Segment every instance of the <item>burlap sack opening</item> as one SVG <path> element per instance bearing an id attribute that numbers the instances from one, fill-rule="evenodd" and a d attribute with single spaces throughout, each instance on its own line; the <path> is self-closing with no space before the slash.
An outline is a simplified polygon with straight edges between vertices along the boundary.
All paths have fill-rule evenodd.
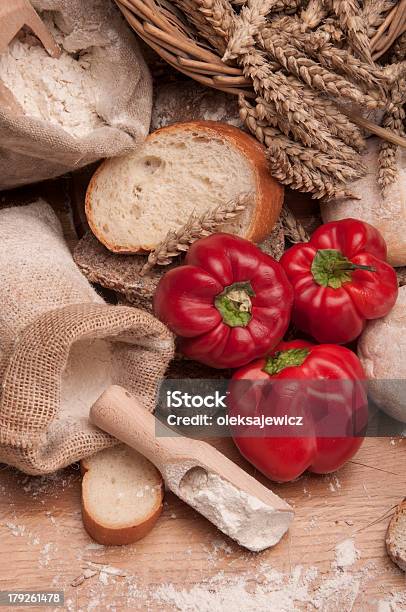
<path id="1" fill-rule="evenodd" d="M 90 424 L 87 417 L 91 405 L 109 384 L 121 384 L 134 394 L 150 410 L 154 408 L 156 388 L 173 354 L 173 338 L 169 331 L 151 315 L 135 308 L 105 305 L 76 267 L 64 241 L 59 223 L 50 207 L 43 201 L 28 206 L 0 210 L 0 373 L 3 377 L 0 399 L 0 461 L 13 465 L 31 475 L 51 472 L 114 444 L 114 440 Z"/>
<path id="2" fill-rule="evenodd" d="M 137 41 L 112 0 L 32 0 L 33 6 L 39 11 L 47 11 L 54 19 L 63 36 L 62 47 L 71 54 L 92 48 L 92 71 L 99 84 L 97 112 L 107 126 L 94 129 L 84 138 L 75 138 L 58 125 L 25 115 L 19 111 L 13 112 L 4 105 L 0 109 L 0 189 L 5 189 L 58 176 L 96 161 L 102 158 L 123 155 L 133 150 L 143 141 L 149 130 L 152 105 L 152 84 L 149 71 L 139 49 Z"/>

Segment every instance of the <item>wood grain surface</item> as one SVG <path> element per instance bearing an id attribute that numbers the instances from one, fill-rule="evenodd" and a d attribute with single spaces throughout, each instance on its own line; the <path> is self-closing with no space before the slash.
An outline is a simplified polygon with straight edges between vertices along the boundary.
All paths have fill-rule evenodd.
<path id="1" fill-rule="evenodd" d="M 405 577 L 388 559 L 384 544 L 384 536 L 393 507 L 405 496 L 406 441 L 401 439 L 373 438 L 366 441 L 355 459 L 336 474 L 328 476 L 307 475 L 293 483 L 272 487 L 295 507 L 296 517 L 290 531 L 276 547 L 259 554 L 244 551 L 172 494 L 166 494 L 164 511 L 155 528 L 145 539 L 133 545 L 122 547 L 101 547 L 94 544 L 83 529 L 80 513 L 80 472 L 76 465 L 50 477 L 28 477 L 5 466 L 0 470 L 0 567 L 1 589 L 59 589 L 65 592 L 66 610 L 86 610 L 231 610 L 230 602 L 215 598 L 215 591 L 223 592 L 225 585 L 242 580 L 245 590 L 252 594 L 252 606 L 245 598 L 235 609 L 250 610 L 274 609 L 311 610 L 378 610 L 382 612 L 406 610 Z M 264 568 L 280 571 L 284 584 L 308 568 L 317 568 L 317 575 L 309 587 L 316 595 L 324 592 L 328 595 L 315 603 L 299 602 L 286 608 L 281 594 L 281 607 L 258 607 L 256 588 L 262 588 Z M 335 566 L 337 544 L 352 537 L 360 558 L 350 567 L 340 569 Z M 70 585 L 92 563 L 121 569 L 127 576 L 116 576 L 100 571 L 75 588 Z M 238 454 L 230 440 L 215 440 L 213 444 L 269 486 L 269 482 L 254 472 Z M 338 588 L 329 595 L 328 585 L 334 584 L 338 577 L 339 586 L 346 576 L 348 588 Z M 193 588 L 197 592 L 196 608 L 191 607 L 188 592 Z M 203 606 L 201 596 L 207 591 L 207 607 Z"/>

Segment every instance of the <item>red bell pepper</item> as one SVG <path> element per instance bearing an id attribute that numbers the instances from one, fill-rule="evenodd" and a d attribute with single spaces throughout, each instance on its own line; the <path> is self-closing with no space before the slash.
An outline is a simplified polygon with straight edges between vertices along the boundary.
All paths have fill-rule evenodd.
<path id="1" fill-rule="evenodd" d="M 367 320 L 375 319 L 385 316 L 395 304 L 398 291 L 397 277 L 392 267 L 386 263 L 387 253 L 386 243 L 380 233 L 371 225 L 355 219 L 346 219 L 340 221 L 328 223 L 318 228 L 312 236 L 309 242 L 295 245 L 282 256 L 281 263 L 294 289 L 293 322 L 297 328 L 307 333 L 320 342 L 345 344 L 357 338 L 363 330 Z"/>
<path id="2" fill-rule="evenodd" d="M 280 264 L 249 241 L 230 234 L 218 233 L 194 242 L 188 252 L 184 265 L 169 271 L 162 277 L 155 293 L 153 305 L 156 316 L 178 335 L 180 351 L 186 356 L 215 368 L 232 368 L 239 367 L 265 354 L 281 340 L 288 327 L 293 299 L 293 291 Z"/>
<path id="3" fill-rule="evenodd" d="M 228 409 L 229 417 L 270 417 L 282 419 L 261 429 L 256 423 L 237 425 L 231 428 L 234 441 L 243 456 L 270 479 L 281 482 L 294 480 L 307 470 L 321 474 L 333 472 L 339 468 L 354 455 L 362 444 L 368 418 L 367 397 L 363 382 L 366 378 L 361 363 L 355 354 L 347 348 L 336 345 L 314 345 L 302 340 L 281 343 L 267 358 L 258 360 L 235 372 L 229 386 Z M 284 419 L 290 417 L 291 425 L 284 423 Z M 303 425 L 297 424 L 301 416 Z"/>

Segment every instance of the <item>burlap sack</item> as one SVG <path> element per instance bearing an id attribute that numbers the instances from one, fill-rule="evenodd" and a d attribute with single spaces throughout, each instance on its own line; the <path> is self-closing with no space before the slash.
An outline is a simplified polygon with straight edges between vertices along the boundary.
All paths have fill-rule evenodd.
<path id="1" fill-rule="evenodd" d="M 0 210 L 0 377 L 2 381 L 0 400 L 0 461 L 13 465 L 30 474 L 42 474 L 56 470 L 113 444 L 112 438 L 91 426 L 88 420 L 89 407 L 109 384 L 121 384 L 138 397 L 149 410 L 154 408 L 156 388 L 173 354 L 173 339 L 168 330 L 151 315 L 136 308 L 106 305 L 78 270 L 64 241 L 59 222 L 46 202 L 40 201 L 26 206 Z"/>
<path id="2" fill-rule="evenodd" d="M 122 155 L 134 149 L 145 137 L 149 130 L 152 102 L 152 85 L 148 69 L 143 59 L 134 35 L 127 26 L 113 0 L 31 0 L 34 7 L 40 11 L 52 11 L 56 22 L 64 37 L 62 44 L 66 51 L 73 53 L 92 48 L 92 71 L 100 86 L 97 111 L 107 125 L 91 131 L 85 138 L 75 138 L 58 125 L 13 112 L 4 105 L 0 105 L 0 190 L 59 176 L 69 171 L 82 167 L 102 158 Z"/>

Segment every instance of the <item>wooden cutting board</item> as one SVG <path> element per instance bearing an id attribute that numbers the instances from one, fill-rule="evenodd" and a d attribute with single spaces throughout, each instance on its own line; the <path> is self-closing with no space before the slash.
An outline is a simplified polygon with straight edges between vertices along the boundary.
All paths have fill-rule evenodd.
<path id="1" fill-rule="evenodd" d="M 80 472 L 73 467 L 49 478 L 28 477 L 4 466 L 0 471 L 0 565 L 1 589 L 51 589 L 64 591 L 67 610 L 212 610 L 294 610 L 315 610 L 314 603 L 323 611 L 389 611 L 406 610 L 405 577 L 386 556 L 384 536 L 392 509 L 406 494 L 406 440 L 386 438 L 367 439 L 354 461 L 334 475 L 320 477 L 308 475 L 293 483 L 272 487 L 296 507 L 296 518 L 290 531 L 276 547 L 259 554 L 248 553 L 219 532 L 203 518 L 170 493 L 166 495 L 164 511 L 155 529 L 143 540 L 131 546 L 106 548 L 95 545 L 83 529 L 80 514 Z M 266 484 L 238 454 L 230 440 L 217 440 L 214 445 Z M 344 553 L 354 545 L 360 555 L 356 562 L 341 570 L 334 565 L 340 558 L 335 547 L 341 543 Z M 88 566 L 101 568 L 103 563 L 107 568 L 75 587 L 70 584 Z M 297 580 L 306 582 L 294 607 L 283 608 L 284 603 L 290 606 L 293 589 L 292 584 Z M 275 571 L 280 572 L 279 592 L 275 595 Z M 196 600 L 197 607 L 178 607 L 184 605 Z M 385 602 L 392 602 L 393 607 L 383 607 Z M 121 573 L 127 576 L 112 575 L 111 571 Z M 221 607 L 220 595 L 226 603 Z"/>

